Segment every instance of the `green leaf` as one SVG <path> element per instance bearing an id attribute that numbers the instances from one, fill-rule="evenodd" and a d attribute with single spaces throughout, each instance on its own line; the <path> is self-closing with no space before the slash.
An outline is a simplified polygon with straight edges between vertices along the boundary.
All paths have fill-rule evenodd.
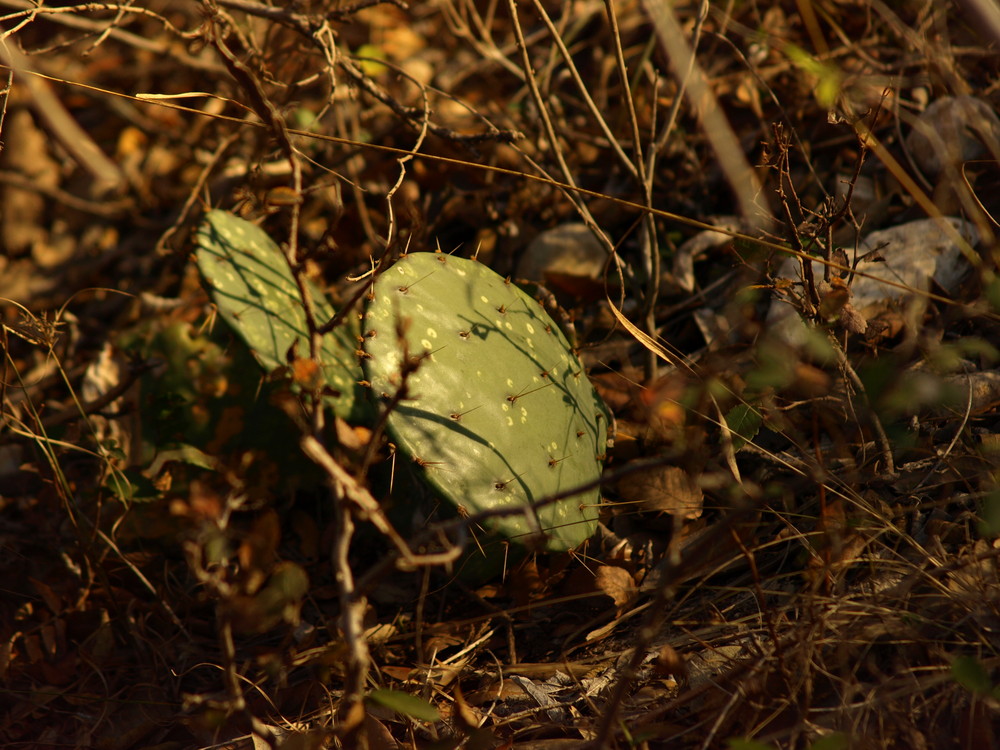
<path id="1" fill-rule="evenodd" d="M 829 63 L 820 61 L 798 46 L 788 43 L 784 50 L 785 54 L 795 66 L 808 75 L 816 78 L 813 83 L 813 93 L 816 100 L 821 106 L 829 109 L 834 105 L 842 87 L 843 75 L 837 67 Z"/>
<path id="2" fill-rule="evenodd" d="M 381 61 L 386 59 L 386 55 L 384 51 L 380 46 L 371 44 L 362 44 L 357 50 L 355 56 L 356 60 L 363 71 L 370 77 L 376 77 L 386 72 L 390 69 Z"/>
<path id="3" fill-rule="evenodd" d="M 372 702 L 406 716 L 423 721 L 432 722 L 440 720 L 440 715 L 436 707 L 422 699 L 400 691 L 385 689 L 377 689 L 368 694 L 366 701 Z"/>
<path id="4" fill-rule="evenodd" d="M 104 488 L 113 494 L 122 503 L 136 502 L 147 502 L 152 501 L 160 497 L 160 493 L 149 479 L 142 475 L 139 470 L 134 468 L 123 471 L 115 470 L 109 473 L 104 483 Z"/>
<path id="5" fill-rule="evenodd" d="M 992 537 L 1000 536 L 1000 489 L 993 489 L 983 498 L 981 512 L 981 519 L 979 525 L 980 532 L 983 536 Z"/>
<path id="6" fill-rule="evenodd" d="M 764 420 L 757 407 L 751 404 L 739 404 L 728 412 L 725 417 L 726 424 L 733 435 L 732 441 L 734 451 L 738 452 L 758 434 Z"/>
<path id="7" fill-rule="evenodd" d="M 981 662 L 974 657 L 962 656 L 956 658 L 951 665 L 951 673 L 956 682 L 971 692 L 981 695 L 990 695 L 993 691 L 993 684 L 988 672 Z"/>
<path id="8" fill-rule="evenodd" d="M 158 476 L 163 470 L 166 464 L 172 462 L 178 462 L 188 464 L 200 468 L 213 471 L 218 469 L 218 460 L 192 445 L 186 444 L 179 444 L 170 448 L 161 450 L 157 453 L 148 470 L 150 476 Z"/>

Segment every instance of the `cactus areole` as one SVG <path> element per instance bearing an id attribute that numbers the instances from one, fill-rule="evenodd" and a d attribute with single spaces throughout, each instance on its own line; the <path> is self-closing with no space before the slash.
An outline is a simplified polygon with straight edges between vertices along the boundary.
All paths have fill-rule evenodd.
<path id="1" fill-rule="evenodd" d="M 537 301 L 481 263 L 437 253 L 406 254 L 377 278 L 363 323 L 366 357 L 362 365 L 376 397 L 389 412 L 387 422 L 391 437 L 422 469 L 429 483 L 461 512 L 470 514 L 500 508 L 521 508 L 524 512 L 488 518 L 488 529 L 520 544 L 533 546 L 543 537 L 546 550 L 557 551 L 573 548 L 594 533 L 600 489 L 593 487 L 533 510 L 531 505 L 599 479 L 608 437 L 608 413 L 564 336 Z"/>

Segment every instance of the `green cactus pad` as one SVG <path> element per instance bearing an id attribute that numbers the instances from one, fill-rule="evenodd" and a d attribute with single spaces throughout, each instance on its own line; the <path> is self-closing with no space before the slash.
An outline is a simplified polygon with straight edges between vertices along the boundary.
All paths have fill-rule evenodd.
<path id="1" fill-rule="evenodd" d="M 444 498 L 470 514 L 500 507 L 523 507 L 598 479 L 607 443 L 608 417 L 604 406 L 562 333 L 540 306 L 523 291 L 479 262 L 433 253 L 414 253 L 403 257 L 377 278 L 363 323 L 366 355 L 364 369 L 377 399 L 390 405 L 402 385 L 403 337 L 409 357 L 423 357 L 417 369 L 406 378 L 406 391 L 388 416 L 388 429 L 400 449 L 409 454 Z M 592 488 L 537 510 L 490 519 L 489 530 L 521 544 L 544 531 L 546 548 L 555 551 L 573 548 L 594 533 L 600 490 Z"/>
<path id="2" fill-rule="evenodd" d="M 288 353 L 294 348 L 297 357 L 309 357 L 308 330 L 299 291 L 286 261 L 276 243 L 260 228 L 228 212 L 211 210 L 197 231 L 197 261 L 202 274 L 210 286 L 222 317 L 240 335 L 263 368 L 269 372 L 287 364 Z M 326 383 L 334 393 L 326 401 L 336 414 L 346 418 L 359 417 L 364 411 L 358 383 L 362 376 L 355 352 L 359 327 L 354 317 L 324 337 L 319 363 Z M 310 285 L 315 318 L 320 326 L 334 316 L 334 310 L 321 292 Z"/>

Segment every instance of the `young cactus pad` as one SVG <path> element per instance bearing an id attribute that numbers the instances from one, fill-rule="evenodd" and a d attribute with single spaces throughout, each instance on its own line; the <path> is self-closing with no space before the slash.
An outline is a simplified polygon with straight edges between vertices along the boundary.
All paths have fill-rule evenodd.
<path id="1" fill-rule="evenodd" d="M 214 299 L 223 318 L 240 335 L 263 368 L 269 372 L 288 363 L 288 354 L 293 348 L 297 357 L 308 357 L 310 349 L 305 314 L 299 291 L 286 261 L 276 243 L 260 228 L 228 212 L 211 210 L 197 231 L 197 262 L 202 274 L 212 289 Z M 353 317 L 324 337 L 319 357 L 324 380 L 334 393 L 326 402 L 337 414 L 346 418 L 357 417 L 362 412 L 358 382 L 363 377 L 355 354 L 358 325 Z M 321 292 L 310 284 L 314 317 L 321 326 L 333 317 L 334 310 Z"/>
<path id="2" fill-rule="evenodd" d="M 479 262 L 433 253 L 415 253 L 404 256 L 377 278 L 363 323 L 366 354 L 364 368 L 376 397 L 391 408 L 387 426 L 398 446 L 422 467 L 429 482 L 453 505 L 469 514 L 505 507 L 523 507 L 598 479 L 607 443 L 608 417 L 605 408 L 562 333 L 535 300 Z M 506 538 L 527 543 L 528 537 L 543 531 L 549 551 L 572 549 L 594 532 L 600 491 L 593 487 L 538 509 L 488 519 L 488 528 Z M 416 369 L 403 377 L 404 354 L 421 359 Z"/>

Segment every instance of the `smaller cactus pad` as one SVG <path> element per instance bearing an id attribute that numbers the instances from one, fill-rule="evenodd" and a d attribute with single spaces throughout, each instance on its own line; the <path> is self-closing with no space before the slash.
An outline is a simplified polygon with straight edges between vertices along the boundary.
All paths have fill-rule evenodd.
<path id="1" fill-rule="evenodd" d="M 403 257 L 376 279 L 363 323 L 366 355 L 363 366 L 376 397 L 384 406 L 393 404 L 387 422 L 392 439 L 422 468 L 428 481 L 459 510 L 470 514 L 502 507 L 523 507 L 598 479 L 607 442 L 609 416 L 564 336 L 538 303 L 516 286 L 480 263 L 437 253 L 413 253 Z M 600 498 L 599 488 L 592 488 L 532 511 L 489 519 L 488 529 L 522 544 L 543 531 L 549 551 L 573 548 L 594 533 Z M 417 369 L 402 380 L 403 351 L 421 360 Z"/>
<path id="2" fill-rule="evenodd" d="M 276 243 L 260 228 L 228 212 L 211 210 L 197 231 L 197 261 L 202 274 L 210 286 L 222 317 L 240 335 L 263 368 L 269 372 L 288 364 L 288 354 L 293 348 L 297 357 L 309 357 L 308 330 L 300 294 L 287 263 Z M 335 394 L 327 398 L 328 405 L 339 415 L 346 418 L 357 417 L 361 410 L 358 381 L 363 377 L 355 354 L 358 325 L 353 318 L 324 337 L 319 362 L 325 383 Z M 334 316 L 334 310 L 320 290 L 310 286 L 315 318 L 320 326 Z"/>

